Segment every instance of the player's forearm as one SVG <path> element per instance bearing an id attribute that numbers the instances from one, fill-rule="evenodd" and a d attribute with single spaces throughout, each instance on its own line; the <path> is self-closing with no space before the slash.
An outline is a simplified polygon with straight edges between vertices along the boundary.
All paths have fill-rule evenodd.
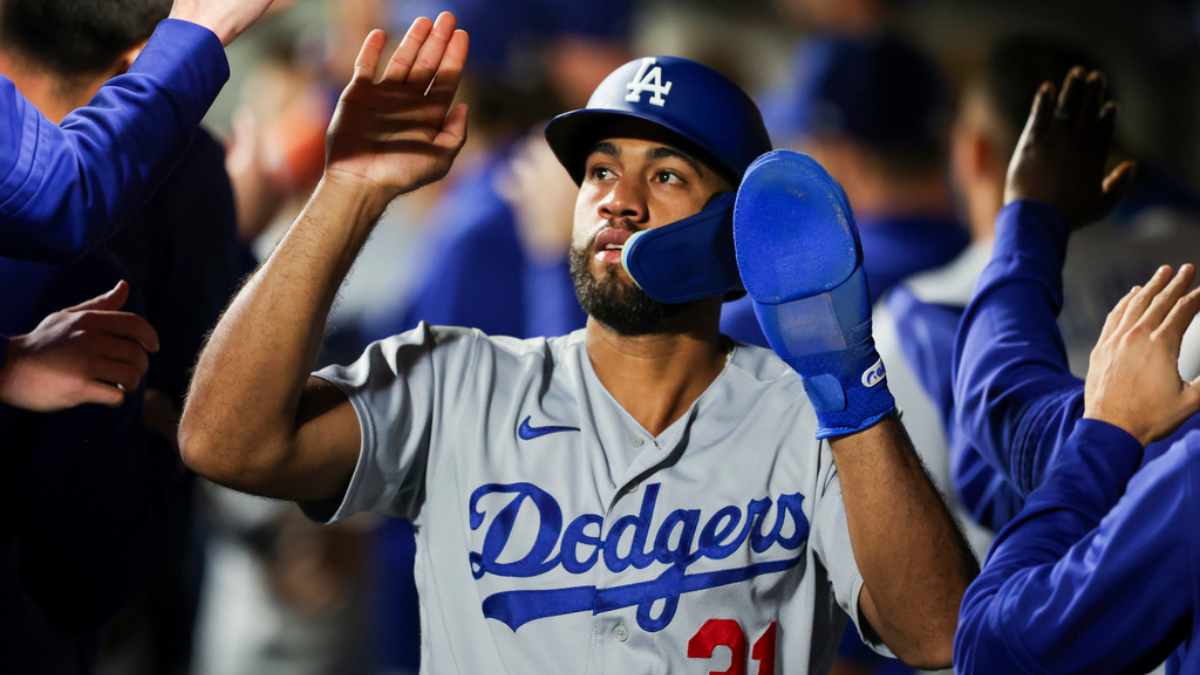
<path id="1" fill-rule="evenodd" d="M 237 296 L 216 327 L 198 362 L 180 428 L 180 445 L 186 461 L 199 472 L 222 482 L 254 483 L 256 475 L 268 476 L 287 456 L 296 432 L 298 404 L 318 351 L 327 316 L 337 290 L 373 225 L 386 205 L 374 192 L 358 185 L 325 179 L 274 253 Z"/>
<path id="2" fill-rule="evenodd" d="M 1066 226 L 1050 206 L 1020 202 L 1006 207 L 997 220 L 998 237 L 992 259 L 981 278 L 978 289 L 962 318 L 955 348 L 957 365 L 954 384 L 955 422 L 959 431 L 1025 495 L 1039 483 L 1059 432 L 1067 432 L 1082 413 L 1082 382 L 1071 374 L 1056 321 L 1062 302 L 1061 269 L 1066 246 Z"/>
<path id="3" fill-rule="evenodd" d="M 898 656 L 910 664 L 926 667 L 948 667 L 959 606 L 965 589 L 979 569 L 941 498 L 926 474 L 901 424 L 892 416 L 862 432 L 833 439 L 831 443 L 841 483 L 852 547 L 865 583 L 863 610 L 879 634 Z"/>

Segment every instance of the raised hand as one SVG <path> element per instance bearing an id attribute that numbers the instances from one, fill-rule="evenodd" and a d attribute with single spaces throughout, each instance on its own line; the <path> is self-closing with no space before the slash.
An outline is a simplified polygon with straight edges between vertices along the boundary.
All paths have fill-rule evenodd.
<path id="1" fill-rule="evenodd" d="M 271 7 L 273 2 L 283 5 L 292 4 L 284 0 L 175 0 L 170 14 L 170 18 L 188 21 L 208 28 L 227 46 L 265 14 Z"/>
<path id="2" fill-rule="evenodd" d="M 1144 287 L 1135 287 L 1110 311 L 1099 340 L 1091 355 L 1085 390 L 1085 417 L 1102 420 L 1123 428 L 1145 445 L 1169 434 L 1190 416 L 1200 411 L 1200 380 L 1185 383 L 1180 376 L 1178 362 L 1182 336 L 1200 309 L 1200 289 L 1188 290 L 1196 274 L 1195 266 L 1189 264 L 1181 267 L 1175 275 L 1169 266 L 1161 267 Z"/>
<path id="3" fill-rule="evenodd" d="M 1054 206 L 1065 216 L 1073 229 L 1102 218 L 1116 203 L 1132 175 L 1134 164 L 1127 160 L 1105 175 L 1105 168 L 1113 136 L 1117 107 L 1109 98 L 1104 75 L 1097 70 L 1085 75 L 1083 68 L 1076 67 L 1068 74 L 1058 96 L 1052 83 L 1044 82 L 1035 97 L 1029 118 L 1009 164 L 1004 203 L 1020 200 L 1035 200 Z"/>
<path id="4" fill-rule="evenodd" d="M 381 31 L 373 31 L 365 41 L 356 62 L 353 79 L 341 97 L 330 126 L 325 175 L 327 179 L 358 184 L 378 194 L 385 201 L 444 177 L 466 140 L 467 110 L 465 103 L 452 106 L 467 55 L 469 41 L 465 31 L 455 29 L 456 19 L 450 12 L 442 12 L 434 23 L 424 16 L 415 20 L 380 75 L 376 76 L 387 36 Z"/>
<path id="5" fill-rule="evenodd" d="M 42 412 L 60 410 L 87 403 L 117 406 L 123 402 L 125 393 L 136 389 L 148 367 L 148 353 L 159 349 L 158 335 L 146 320 L 135 314 L 118 311 L 128 299 L 128 285 L 122 281 L 109 292 L 76 306 L 50 314 L 32 333 L 8 339 L 6 360 L 0 371 L 0 401 L 16 407 Z"/>

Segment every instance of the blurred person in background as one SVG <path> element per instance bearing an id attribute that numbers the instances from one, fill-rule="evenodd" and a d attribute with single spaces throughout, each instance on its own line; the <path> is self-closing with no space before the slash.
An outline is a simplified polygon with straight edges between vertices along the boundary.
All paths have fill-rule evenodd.
<path id="1" fill-rule="evenodd" d="M 126 307 L 147 317 L 157 330 L 161 348 L 150 359 L 144 387 L 123 373 L 146 369 L 146 358 L 129 342 L 110 379 L 123 385 L 125 402 L 118 410 L 86 406 L 49 415 L 6 411 L 5 428 L 16 451 L 7 454 L 11 512 L 21 514 L 9 542 L 4 586 L 6 625 L 22 672 L 88 672 L 93 667 L 105 623 L 122 604 L 138 606 L 118 623 L 117 635 L 140 672 L 174 672 L 185 666 L 191 629 L 189 564 L 190 481 L 180 465 L 173 437 L 190 369 L 203 340 L 249 265 L 235 238 L 236 222 L 222 147 L 202 130 L 196 130 L 171 173 L 153 177 L 160 185 L 150 200 L 122 213 L 115 238 L 74 262 L 58 265 L 0 258 L 0 283 L 23 292 L 6 294 L 0 320 L 0 333 L 13 334 L 29 330 L 54 309 L 87 300 L 127 278 L 131 285 L 118 284 L 101 308 Z M 89 101 L 107 80 L 128 70 L 159 22 L 173 9 L 170 0 L 4 0 L 0 5 L 0 70 L 52 124 Z"/>
<path id="2" fill-rule="evenodd" d="M 893 35 L 882 34 L 865 37 L 821 37 L 805 42 L 797 52 L 789 85 L 769 96 L 763 111 L 776 145 L 803 151 L 818 160 L 844 187 L 855 210 L 864 252 L 864 264 L 873 301 L 884 295 L 894 284 L 915 273 L 937 267 L 954 258 L 967 243 L 967 231 L 955 220 L 946 168 L 946 134 L 949 100 L 937 66 L 912 46 Z M 727 304 L 722 316 L 722 332 L 736 339 L 758 345 L 765 343 L 747 299 Z"/>

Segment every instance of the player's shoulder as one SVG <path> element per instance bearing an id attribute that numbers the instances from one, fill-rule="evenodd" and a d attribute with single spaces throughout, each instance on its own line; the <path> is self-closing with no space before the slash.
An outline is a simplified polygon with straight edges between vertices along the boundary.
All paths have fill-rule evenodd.
<path id="1" fill-rule="evenodd" d="M 432 325 L 422 322 L 417 328 L 404 335 L 410 340 L 420 341 L 438 350 L 461 352 L 469 355 L 476 360 L 487 360 L 497 364 L 516 365 L 526 368 L 542 368 L 560 361 L 584 347 L 584 333 L 582 329 L 573 333 L 561 336 L 524 338 L 487 334 L 478 329 L 455 326 Z"/>

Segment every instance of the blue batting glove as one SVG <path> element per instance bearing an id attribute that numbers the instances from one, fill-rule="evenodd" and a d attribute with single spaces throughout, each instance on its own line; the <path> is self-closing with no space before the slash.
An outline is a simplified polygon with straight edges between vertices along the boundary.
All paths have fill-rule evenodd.
<path id="1" fill-rule="evenodd" d="M 873 343 L 869 294 L 862 264 L 862 249 L 850 205 L 841 187 L 814 159 L 799 153 L 777 149 L 760 157 L 748 168 L 737 193 L 733 221 L 737 265 L 764 334 L 774 351 L 800 374 L 818 417 L 818 438 L 851 434 L 868 428 L 895 411 L 895 402 L 886 385 L 885 369 Z"/>

